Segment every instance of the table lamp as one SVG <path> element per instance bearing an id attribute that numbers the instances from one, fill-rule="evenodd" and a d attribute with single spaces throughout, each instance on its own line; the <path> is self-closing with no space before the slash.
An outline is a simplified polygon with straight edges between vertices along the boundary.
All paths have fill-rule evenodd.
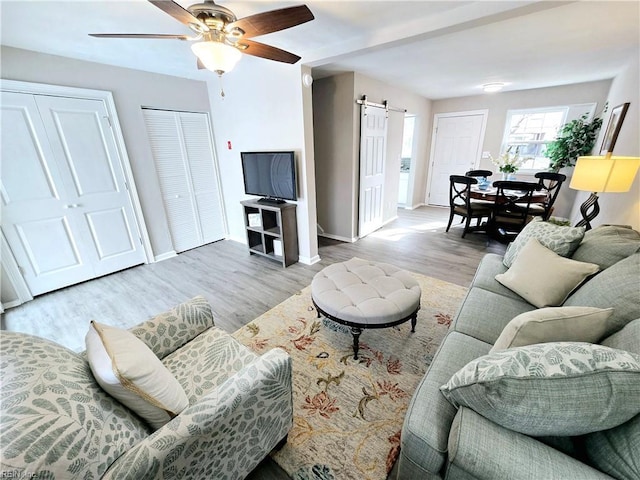
<path id="1" fill-rule="evenodd" d="M 592 192 L 589 198 L 581 205 L 580 210 L 583 219 L 576 224 L 576 226 L 585 226 L 587 230 L 592 228 L 590 222 L 599 214 L 598 193 L 628 192 L 632 185 L 636 174 L 640 166 L 640 157 L 625 157 L 609 155 L 605 156 L 583 156 L 578 158 L 569 187 L 576 190 Z"/>

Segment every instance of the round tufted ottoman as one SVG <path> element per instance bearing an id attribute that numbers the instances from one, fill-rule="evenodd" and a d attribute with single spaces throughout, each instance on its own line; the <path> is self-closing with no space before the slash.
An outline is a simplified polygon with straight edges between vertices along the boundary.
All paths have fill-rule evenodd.
<path id="1" fill-rule="evenodd" d="M 367 261 L 355 257 L 345 262 L 336 263 L 324 268 L 314 276 L 311 286 L 312 300 L 318 312 L 318 316 L 323 315 L 331 320 L 350 327 L 353 337 L 354 359 L 358 359 L 359 337 L 363 329 L 391 327 L 410 320 L 414 332 L 420 301 L 421 290 L 417 282 L 409 273 L 389 264 Z"/>

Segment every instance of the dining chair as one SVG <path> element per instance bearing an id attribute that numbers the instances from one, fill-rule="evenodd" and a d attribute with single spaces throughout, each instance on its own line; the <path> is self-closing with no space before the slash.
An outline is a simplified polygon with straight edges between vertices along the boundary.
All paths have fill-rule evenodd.
<path id="1" fill-rule="evenodd" d="M 553 210 L 553 206 L 558 196 L 562 184 L 566 179 L 566 175 L 552 172 L 536 172 L 535 177 L 539 179 L 538 184 L 541 188 L 541 190 L 547 192 L 547 198 L 545 202 L 532 204 L 530 209 L 532 216 L 541 216 L 545 221 L 549 219 Z"/>
<path id="2" fill-rule="evenodd" d="M 466 221 L 462 236 L 463 239 L 468 231 L 474 231 L 485 230 L 481 225 L 481 220 L 486 217 L 488 220 L 491 215 L 492 211 L 491 205 L 484 202 L 472 202 L 470 194 L 471 186 L 478 183 L 477 178 L 459 175 L 450 175 L 450 214 L 446 232 L 448 232 L 453 220 L 454 215 L 458 215 L 462 217 L 462 221 Z M 470 224 L 472 218 L 478 219 L 475 227 L 471 227 Z"/>
<path id="3" fill-rule="evenodd" d="M 532 217 L 530 210 L 533 193 L 541 188 L 538 183 L 518 181 L 497 181 L 492 184 L 497 189 L 492 211 L 492 213 L 487 226 L 487 230 L 490 236 L 495 239 L 504 243 L 512 241 L 530 220 Z"/>
<path id="4" fill-rule="evenodd" d="M 465 176 L 474 177 L 489 177 L 493 175 L 493 172 L 489 170 L 470 170 L 465 173 Z"/>

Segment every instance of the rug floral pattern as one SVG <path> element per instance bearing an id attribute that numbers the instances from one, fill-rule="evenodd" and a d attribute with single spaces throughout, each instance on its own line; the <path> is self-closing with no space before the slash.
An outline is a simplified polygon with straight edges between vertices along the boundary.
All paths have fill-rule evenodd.
<path id="1" fill-rule="evenodd" d="M 275 347 L 284 348 L 293 358 L 294 424 L 284 448 L 272 454 L 275 461 L 295 480 L 342 480 L 385 479 L 399 453 L 400 433 L 405 413 L 415 388 L 423 376 L 446 332 L 467 289 L 433 278 L 413 274 L 422 288 L 421 304 L 415 333 L 411 333 L 410 321 L 392 329 L 364 330 L 360 338 L 359 360 L 353 360 L 352 336 L 348 328 L 318 316 L 311 302 L 309 286 L 234 333 L 234 337 L 260 354 Z"/>

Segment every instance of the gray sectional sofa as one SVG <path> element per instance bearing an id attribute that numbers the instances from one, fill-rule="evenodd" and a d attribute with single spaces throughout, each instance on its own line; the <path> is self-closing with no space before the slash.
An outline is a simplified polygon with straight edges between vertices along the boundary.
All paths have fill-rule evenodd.
<path id="1" fill-rule="evenodd" d="M 293 421 L 291 358 L 285 351 L 276 348 L 259 357 L 214 324 L 211 308 L 203 297 L 197 297 L 131 329 L 131 333 L 153 352 L 184 390 L 189 405 L 160 428 L 152 428 L 139 416 L 110 395 L 96 382 L 88 361 L 88 352 L 79 354 L 48 340 L 17 332 L 1 332 L 0 375 L 2 379 L 0 414 L 1 449 L 0 456 L 0 471 L 5 478 L 88 479 L 241 479 L 246 477 L 272 449 L 285 439 Z"/>
<path id="2" fill-rule="evenodd" d="M 488 253 L 481 262 L 469 290 L 447 334 L 425 376 L 417 388 L 407 412 L 401 435 L 401 448 L 397 478 L 403 480 L 426 479 L 588 479 L 615 478 L 628 480 L 640 478 L 640 413 L 615 428 L 581 434 L 527 435 L 501 425 L 501 404 L 512 399 L 494 396 L 491 411 L 497 415 L 492 421 L 468 407 L 447 400 L 440 388 L 466 365 L 486 357 L 506 326 L 514 317 L 537 308 L 497 281 L 495 277 L 508 271 L 501 256 Z M 613 226 L 602 226 L 586 233 L 571 257 L 578 261 L 599 264 L 600 272 L 586 281 L 566 299 L 562 306 L 613 307 L 606 338 L 595 343 L 634 354 L 640 360 L 640 234 L 628 228 Z M 610 386 L 604 383 L 596 389 L 579 392 L 577 406 L 587 405 L 591 396 Z M 627 401 L 640 407 L 640 394 L 633 393 Z M 634 381 L 640 385 L 636 367 Z M 582 383 L 574 383 L 575 388 L 583 388 Z"/>

